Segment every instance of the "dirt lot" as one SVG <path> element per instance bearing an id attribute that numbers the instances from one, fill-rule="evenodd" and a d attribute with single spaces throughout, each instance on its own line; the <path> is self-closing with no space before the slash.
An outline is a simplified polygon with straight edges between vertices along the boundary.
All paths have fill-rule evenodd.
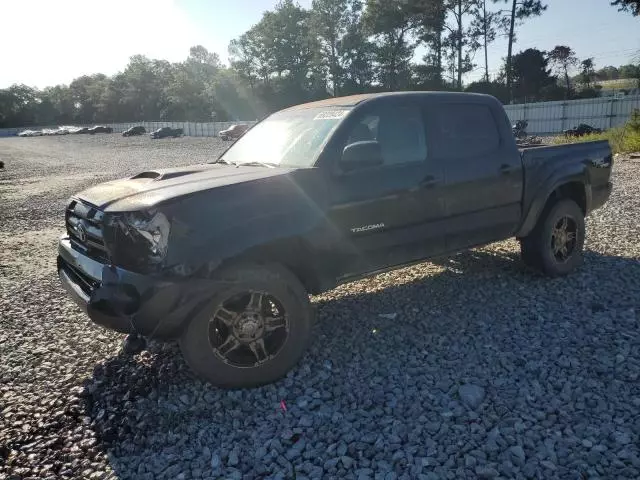
<path id="1" fill-rule="evenodd" d="M 117 135 L 0 139 L 0 158 L 7 167 L 0 175 L 0 478 L 180 479 L 248 478 L 310 478 L 573 478 L 640 478 L 640 165 L 620 158 L 615 167 L 615 189 L 611 201 L 588 219 L 587 259 L 581 271 L 566 278 L 551 280 L 530 273 L 518 262 L 518 245 L 513 240 L 351 284 L 313 299 L 319 311 L 312 348 L 293 372 L 279 383 L 254 390 L 226 392 L 204 384 L 191 375 L 174 346 L 151 345 L 149 350 L 131 358 L 120 353 L 121 336 L 92 325 L 59 288 L 55 271 L 56 239 L 61 232 L 67 196 L 89 185 L 151 168 L 203 162 L 215 158 L 225 146 L 218 139 L 188 138 L 152 141 L 147 137 L 123 138 Z"/>

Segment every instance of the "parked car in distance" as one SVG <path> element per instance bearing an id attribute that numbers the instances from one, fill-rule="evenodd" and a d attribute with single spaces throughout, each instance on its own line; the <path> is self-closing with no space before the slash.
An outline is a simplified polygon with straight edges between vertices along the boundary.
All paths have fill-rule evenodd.
<path id="1" fill-rule="evenodd" d="M 43 135 L 48 136 L 66 135 L 69 134 L 69 130 L 63 127 L 57 127 L 59 128 L 51 129 L 43 129 L 42 132 Z"/>
<path id="2" fill-rule="evenodd" d="M 94 322 L 114 330 L 160 339 L 178 339 L 187 364 L 204 379 L 224 387 L 249 387 L 271 382 L 285 375 L 302 356 L 311 336 L 314 315 L 308 297 L 354 279 L 512 237 L 519 239 L 523 263 L 551 277 L 569 274 L 582 263 L 586 216 L 606 202 L 611 192 L 612 153 L 608 141 L 518 148 L 501 102 L 488 95 L 440 92 L 397 92 L 330 99 L 281 110 L 255 125 L 213 163 L 144 171 L 132 177 L 96 185 L 72 197 L 66 209 L 66 234 L 59 241 L 58 272 L 65 289 Z"/>
<path id="3" fill-rule="evenodd" d="M 182 136 L 184 133 L 182 128 L 178 128 L 174 129 L 170 127 L 163 127 L 156 130 L 149 135 L 153 139 L 158 139 L 170 137 L 175 138 Z"/>
<path id="4" fill-rule="evenodd" d="M 70 125 L 65 125 L 67 126 L 62 126 L 58 127 L 60 132 L 65 131 L 67 132 L 65 133 L 60 133 L 63 134 L 75 134 L 81 128 L 76 126 Z"/>
<path id="5" fill-rule="evenodd" d="M 122 133 L 122 136 L 126 137 L 146 134 L 146 130 L 144 126 L 133 126 L 126 130 Z"/>
<path id="6" fill-rule="evenodd" d="M 91 134 L 104 133 L 108 134 L 113 133 L 113 129 L 112 127 L 102 126 L 95 126 L 91 128 L 89 128 L 87 133 Z"/>
<path id="7" fill-rule="evenodd" d="M 42 136 L 44 132 L 37 130 L 33 130 L 30 129 L 19 132 L 17 135 L 19 137 L 27 137 Z"/>
<path id="8" fill-rule="evenodd" d="M 602 133 L 602 129 L 594 127 L 590 125 L 586 124 L 580 124 L 572 129 L 565 130 L 563 133 L 567 137 L 580 137 L 591 134 L 595 134 Z"/>
<path id="9" fill-rule="evenodd" d="M 235 140 L 239 138 L 247 132 L 250 126 L 243 124 L 236 124 L 224 130 L 220 131 L 219 135 L 221 139 L 225 141 L 230 140 Z"/>

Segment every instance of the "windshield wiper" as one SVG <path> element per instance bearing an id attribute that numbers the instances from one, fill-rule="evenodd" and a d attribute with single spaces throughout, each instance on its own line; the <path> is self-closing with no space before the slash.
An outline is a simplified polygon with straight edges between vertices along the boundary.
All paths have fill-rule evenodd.
<path id="1" fill-rule="evenodd" d="M 238 167 L 243 166 L 260 166 L 270 168 L 274 168 L 278 166 L 278 165 L 274 163 L 262 162 L 258 161 L 244 162 L 232 162 L 222 158 L 210 163 L 216 164 L 220 164 L 231 165 Z"/>

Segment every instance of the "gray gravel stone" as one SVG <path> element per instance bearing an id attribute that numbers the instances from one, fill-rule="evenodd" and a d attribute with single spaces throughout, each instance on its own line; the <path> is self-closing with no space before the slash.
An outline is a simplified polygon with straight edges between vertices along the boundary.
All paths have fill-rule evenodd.
<path id="1" fill-rule="evenodd" d="M 480 466 L 476 467 L 475 472 L 478 478 L 485 479 L 490 479 L 495 478 L 499 476 L 499 472 L 494 468 L 485 466 Z"/>
<path id="2" fill-rule="evenodd" d="M 626 445 L 630 443 L 631 443 L 631 435 L 627 432 L 620 431 L 616 431 L 613 435 L 615 442 L 621 445 Z"/>
<path id="3" fill-rule="evenodd" d="M 0 151 L 11 158 L 11 168 L 0 172 L 0 398 L 0 478 L 102 478 L 106 479 L 219 478 L 290 478 L 293 464 L 299 478 L 383 478 L 453 479 L 497 475 L 503 478 L 574 478 L 577 471 L 591 478 L 640 478 L 640 394 L 636 387 L 640 374 L 640 352 L 637 341 L 640 322 L 640 178 L 638 166 L 622 159 L 616 162 L 612 200 L 587 218 L 587 252 L 583 268 L 566 278 L 550 279 L 531 274 L 520 264 L 517 241 L 507 241 L 341 286 L 311 300 L 318 314 L 312 345 L 297 367 L 283 380 L 258 389 L 229 392 L 206 385 L 190 374 L 175 345 L 152 344 L 133 358 L 122 353 L 122 336 L 93 325 L 60 288 L 55 269 L 56 245 L 68 196 L 90 184 L 155 168 L 207 162 L 225 147 L 216 139 L 188 138 L 162 143 L 106 135 L 82 138 L 1 139 Z"/>
<path id="4" fill-rule="evenodd" d="M 473 409 L 478 408 L 484 399 L 485 395 L 484 388 L 480 386 L 472 384 L 466 384 L 459 387 L 458 392 L 460 398 L 463 403 L 469 407 Z"/>
<path id="5" fill-rule="evenodd" d="M 313 418 L 307 415 L 305 415 L 301 417 L 299 421 L 299 425 L 303 427 L 309 427 L 313 426 Z"/>
<path id="6" fill-rule="evenodd" d="M 352 458 L 348 456 L 342 456 L 340 459 L 341 462 L 345 469 L 349 469 L 353 466 L 354 462 L 353 458 Z"/>
<path id="7" fill-rule="evenodd" d="M 522 469 L 523 474 L 527 477 L 534 477 L 536 476 L 536 472 L 538 472 L 538 466 L 537 462 L 533 461 L 528 461 Z"/>
<path id="8" fill-rule="evenodd" d="M 515 465 L 522 466 L 525 464 L 526 458 L 525 452 L 521 446 L 517 445 L 517 446 L 510 447 L 509 451 L 511 460 Z"/>

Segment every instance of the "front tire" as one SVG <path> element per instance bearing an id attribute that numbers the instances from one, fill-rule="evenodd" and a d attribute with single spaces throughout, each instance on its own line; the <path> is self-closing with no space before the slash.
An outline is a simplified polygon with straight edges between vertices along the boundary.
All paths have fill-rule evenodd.
<path id="1" fill-rule="evenodd" d="M 562 199 L 551 206 L 546 208 L 533 230 L 528 236 L 521 239 L 521 255 L 525 264 L 540 271 L 548 276 L 555 277 L 569 274 L 582 264 L 585 235 L 584 213 L 575 201 L 568 199 Z"/>
<path id="2" fill-rule="evenodd" d="M 194 372 L 207 381 L 220 387 L 233 388 L 253 387 L 273 382 L 282 377 L 296 364 L 303 354 L 309 341 L 312 324 L 312 311 L 307 293 L 297 278 L 285 268 L 275 264 L 265 265 L 249 264 L 226 269 L 215 278 L 216 290 L 207 306 L 189 323 L 180 340 L 180 347 L 186 362 Z"/>

